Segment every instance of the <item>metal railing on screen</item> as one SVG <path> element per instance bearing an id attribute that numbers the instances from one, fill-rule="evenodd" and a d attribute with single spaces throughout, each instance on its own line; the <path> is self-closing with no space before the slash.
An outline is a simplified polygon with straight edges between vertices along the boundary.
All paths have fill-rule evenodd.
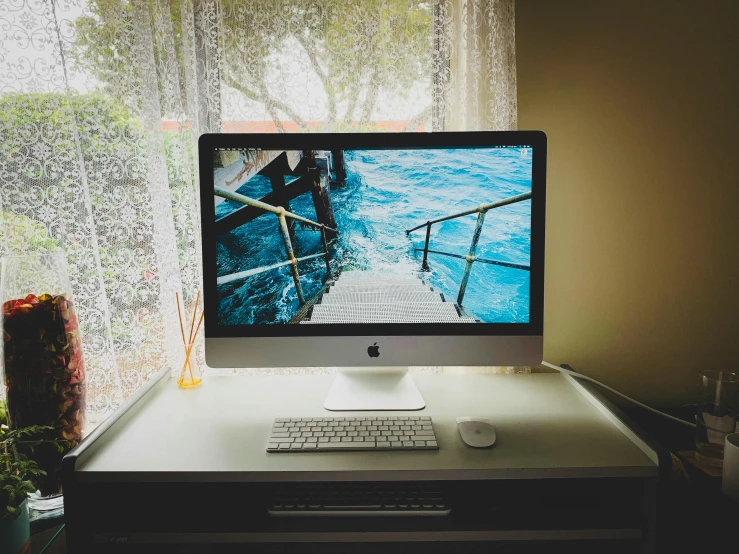
<path id="1" fill-rule="evenodd" d="M 425 227 L 426 233 L 424 249 L 415 247 L 415 251 L 423 251 L 422 269 L 426 271 L 430 269 L 428 263 L 428 253 L 467 260 L 466 263 L 457 299 L 457 305 L 462 306 L 472 266 L 476 262 L 530 271 L 530 266 L 481 258 L 476 256 L 478 244 L 487 212 L 494 209 L 531 199 L 531 193 L 529 192 L 492 203 L 479 205 L 475 208 L 443 217 L 428 221 L 410 229 L 406 230 L 406 235 Z M 428 249 L 429 245 L 432 225 L 465 216 L 474 214 L 478 214 L 476 224 L 468 254 L 464 255 Z"/>
<path id="2" fill-rule="evenodd" d="M 279 222 L 279 227 L 287 257 L 287 261 L 222 276 L 217 278 L 217 284 L 221 285 L 286 266 L 290 267 L 300 306 L 305 304 L 297 263 L 321 257 L 325 259 L 327 275 L 331 278 L 330 257 L 326 235 L 327 230 L 338 234 L 337 230 L 320 223 L 315 222 L 288 211 L 281 207 L 271 205 L 216 186 L 214 192 L 217 196 L 275 214 Z M 287 217 L 319 229 L 321 233 L 323 252 L 298 258 L 295 256 L 287 224 Z"/>

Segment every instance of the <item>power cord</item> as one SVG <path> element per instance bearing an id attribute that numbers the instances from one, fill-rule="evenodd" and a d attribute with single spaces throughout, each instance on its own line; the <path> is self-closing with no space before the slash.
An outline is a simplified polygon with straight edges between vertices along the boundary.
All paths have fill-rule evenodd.
<path id="1" fill-rule="evenodd" d="M 576 372 L 569 366 L 565 364 L 558 366 L 542 360 L 542 365 L 558 371 L 564 374 L 570 375 L 571 377 L 591 382 L 628 401 L 647 410 L 682 424 L 695 428 L 696 424 L 673 416 L 655 409 L 631 398 L 592 378 Z"/>

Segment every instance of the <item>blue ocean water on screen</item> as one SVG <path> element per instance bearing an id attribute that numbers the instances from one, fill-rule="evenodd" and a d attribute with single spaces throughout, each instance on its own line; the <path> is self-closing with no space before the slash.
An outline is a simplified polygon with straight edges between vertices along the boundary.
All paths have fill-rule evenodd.
<path id="1" fill-rule="evenodd" d="M 430 253 L 428 257 L 430 271 L 421 271 L 422 250 L 425 239 L 425 227 L 408 235 L 404 231 L 427 221 L 531 191 L 531 152 L 522 148 L 496 148 L 491 149 L 365 150 L 345 151 L 347 182 L 343 187 L 331 186 L 331 198 L 340 236 L 331 245 L 333 276 L 344 271 L 363 270 L 386 274 L 420 277 L 451 301 L 456 301 L 466 260 Z M 287 323 L 299 308 L 297 296 L 289 268 L 283 267 L 236 282 L 219 286 L 219 324 L 262 324 Z M 464 309 L 479 321 L 491 323 L 523 323 L 529 321 L 529 271 L 474 262 L 463 303 Z M 282 262 L 286 257 L 276 216 L 265 214 L 217 239 L 218 276 Z M 529 266 L 530 261 L 531 200 L 488 211 L 476 255 L 481 258 Z M 433 225 L 429 249 L 462 255 L 468 254 L 478 216 L 474 214 Z M 320 292 L 326 277 L 325 261 L 319 258 L 298 263 L 304 295 L 308 299 Z M 293 246 L 297 257 L 322 252 L 320 233 L 297 227 Z M 252 198 L 260 198 L 272 191 L 267 177 L 256 175 L 237 191 Z M 310 193 L 289 202 L 294 213 L 315 221 L 316 216 Z M 227 200 L 216 207 L 216 219 L 240 207 Z"/>

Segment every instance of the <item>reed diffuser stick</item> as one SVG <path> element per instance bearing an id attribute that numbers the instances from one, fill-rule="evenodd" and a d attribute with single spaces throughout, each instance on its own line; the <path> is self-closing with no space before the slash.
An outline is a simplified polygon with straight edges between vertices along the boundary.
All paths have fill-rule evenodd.
<path id="1" fill-rule="evenodd" d="M 194 305 L 192 318 L 191 323 L 190 334 L 188 342 L 186 346 L 187 360 L 187 365 L 189 369 L 192 383 L 194 382 L 194 378 L 192 369 L 192 365 L 190 363 L 190 354 L 193 342 L 193 331 L 195 326 L 195 322 L 197 317 L 197 310 L 199 303 L 200 295 L 200 291 L 198 291 Z"/>
<path id="2" fill-rule="evenodd" d="M 187 353 L 187 344 L 185 340 L 184 329 L 182 314 L 179 297 L 179 294 L 176 290 L 176 296 L 178 312 L 179 321 L 180 325 L 183 343 Z M 190 366 L 189 355 L 186 354 L 186 359 L 181 371 L 178 381 L 180 381 L 183 379 L 186 368 Z M 192 375 L 192 370 L 190 367 L 190 371 Z"/>
<path id="3" fill-rule="evenodd" d="M 204 317 L 204 312 L 201 312 L 199 320 L 195 330 L 194 335 L 196 337 L 198 333 Z M 192 349 L 194 347 L 195 341 L 191 341 L 186 353 L 187 357 L 188 361 L 189 360 Z"/>
<path id="4" fill-rule="evenodd" d="M 193 336 L 193 332 L 197 315 L 197 310 L 199 302 L 200 295 L 200 291 L 198 291 L 196 298 L 195 304 L 194 305 L 193 314 L 191 322 L 190 336 L 189 339 L 188 344 L 192 342 Z"/>

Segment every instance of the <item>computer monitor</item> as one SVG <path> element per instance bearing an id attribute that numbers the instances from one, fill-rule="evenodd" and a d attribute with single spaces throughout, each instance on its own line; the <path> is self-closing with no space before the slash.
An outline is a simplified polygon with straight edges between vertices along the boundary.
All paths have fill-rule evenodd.
<path id="1" fill-rule="evenodd" d="M 407 371 L 408 365 L 455 366 L 533 365 L 542 361 L 546 135 L 538 131 L 452 133 L 260 134 L 212 134 L 199 137 L 206 364 L 215 367 L 339 367 L 324 407 L 333 410 L 382 410 L 423 409 L 424 402 Z"/>

